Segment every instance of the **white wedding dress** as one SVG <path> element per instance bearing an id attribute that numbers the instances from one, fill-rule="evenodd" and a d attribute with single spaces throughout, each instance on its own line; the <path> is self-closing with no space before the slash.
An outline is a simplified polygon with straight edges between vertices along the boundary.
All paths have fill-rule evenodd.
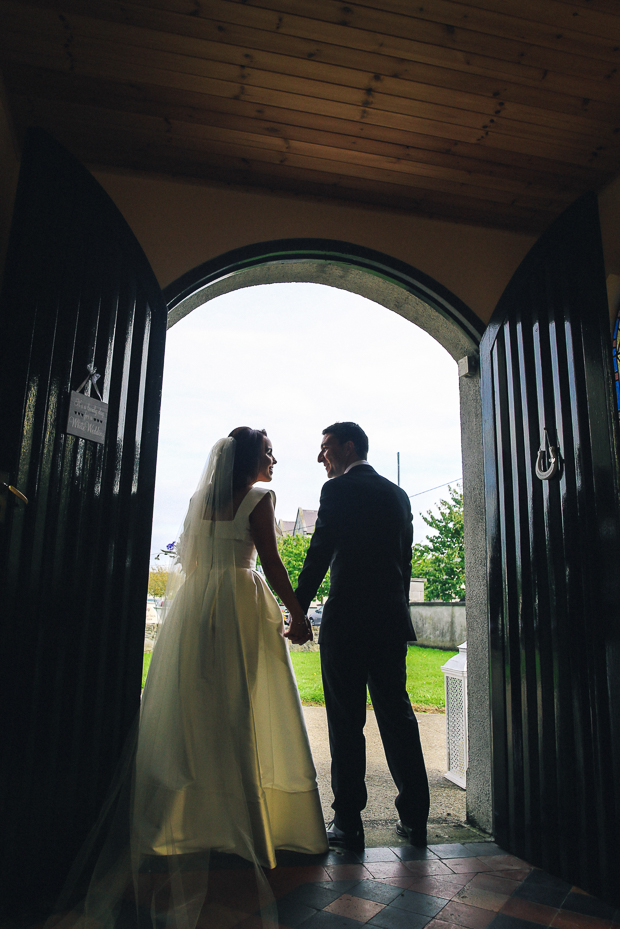
<path id="1" fill-rule="evenodd" d="M 256 571 L 256 551 L 250 532 L 250 514 L 269 488 L 254 484 L 231 520 L 193 519 L 193 535 L 183 534 L 184 579 L 170 606 L 154 650 L 142 702 L 136 763 L 133 815 L 133 854 L 174 856 L 210 850 L 236 854 L 267 867 L 274 867 L 276 848 L 317 854 L 328 850 L 317 785 L 300 700 L 283 631 L 282 614 L 262 575 Z"/>
<path id="2" fill-rule="evenodd" d="M 328 848 L 312 758 L 279 607 L 256 566 L 256 551 L 250 532 L 250 514 L 269 489 L 254 484 L 233 514 L 232 480 L 235 450 L 234 438 L 217 441 L 188 509 L 166 595 L 165 615 L 153 653 L 137 725 L 132 730 L 102 811 L 74 864 L 47 929 L 118 929 L 118 925 L 196 929 L 199 923 L 227 926 L 240 919 L 240 901 L 230 900 L 228 913 L 217 898 L 217 869 L 231 867 L 230 853 L 246 858 L 253 865 L 254 895 L 245 902 L 248 913 L 267 929 L 278 923 L 275 902 L 262 868 L 276 866 L 275 849 L 323 854 Z"/>

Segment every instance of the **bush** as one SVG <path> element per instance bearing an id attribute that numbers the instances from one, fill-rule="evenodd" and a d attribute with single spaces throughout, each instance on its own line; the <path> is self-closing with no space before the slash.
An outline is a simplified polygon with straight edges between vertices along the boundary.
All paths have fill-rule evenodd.
<path id="1" fill-rule="evenodd" d="M 149 571 L 149 576 L 148 591 L 149 595 L 158 598 L 164 598 L 168 576 L 168 569 L 162 566 L 158 566 Z"/>

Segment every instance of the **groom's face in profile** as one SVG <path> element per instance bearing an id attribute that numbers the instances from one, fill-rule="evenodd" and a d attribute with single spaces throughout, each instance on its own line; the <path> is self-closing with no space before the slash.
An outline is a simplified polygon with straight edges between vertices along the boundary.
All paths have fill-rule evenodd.
<path id="1" fill-rule="evenodd" d="M 342 444 L 339 442 L 335 435 L 328 433 L 322 437 L 318 462 L 323 464 L 326 470 L 328 479 L 342 475 L 350 463 L 359 457 L 355 452 L 353 442 L 349 441 Z"/>

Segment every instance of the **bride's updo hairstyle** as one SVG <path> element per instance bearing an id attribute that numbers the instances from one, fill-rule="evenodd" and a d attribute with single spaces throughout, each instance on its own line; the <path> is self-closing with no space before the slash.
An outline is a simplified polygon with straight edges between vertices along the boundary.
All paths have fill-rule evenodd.
<path id="1" fill-rule="evenodd" d="M 259 472 L 260 462 L 263 451 L 263 438 L 267 436 L 266 429 L 258 430 L 247 427 L 237 427 L 230 432 L 229 437 L 235 439 L 235 447 L 232 484 L 233 493 L 241 488 L 245 487 L 252 482 Z"/>

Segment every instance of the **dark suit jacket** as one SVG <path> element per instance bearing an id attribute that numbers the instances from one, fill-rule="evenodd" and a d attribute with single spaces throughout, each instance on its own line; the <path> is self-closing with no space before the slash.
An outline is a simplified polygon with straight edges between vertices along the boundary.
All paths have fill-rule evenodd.
<path id="1" fill-rule="evenodd" d="M 319 637 L 319 643 L 354 643 L 359 636 L 380 631 L 381 640 L 412 641 L 416 638 L 409 614 L 409 586 L 411 573 L 412 517 L 409 499 L 404 491 L 365 464 L 356 466 L 347 473 L 327 481 L 322 489 L 316 526 L 298 583 L 296 595 L 302 607 L 306 611 L 327 571 L 331 567 L 329 596 L 324 608 Z"/>

